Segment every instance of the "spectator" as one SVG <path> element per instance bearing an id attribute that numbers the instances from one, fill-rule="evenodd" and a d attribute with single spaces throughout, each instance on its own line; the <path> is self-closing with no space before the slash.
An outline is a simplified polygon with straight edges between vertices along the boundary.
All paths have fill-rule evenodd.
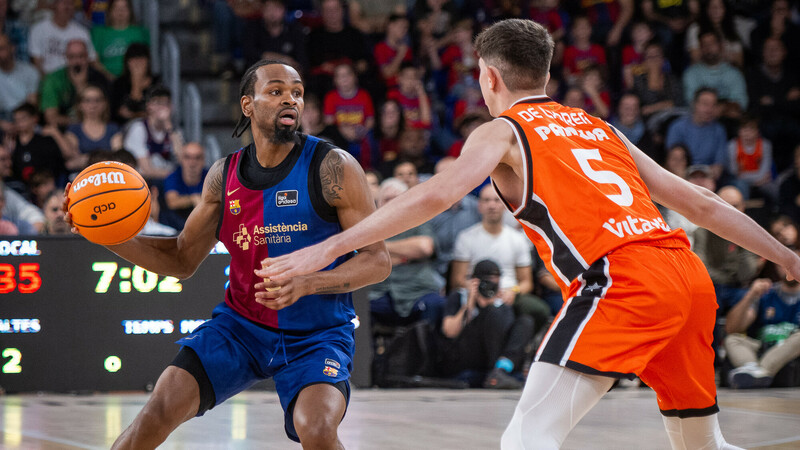
<path id="1" fill-rule="evenodd" d="M 443 40 L 447 34 L 452 30 L 451 26 L 457 14 L 456 7 L 452 1 L 448 0 L 415 0 L 414 5 L 413 15 L 417 22 L 426 22 L 430 28 L 431 36 L 437 40 Z"/>
<path id="2" fill-rule="evenodd" d="M 351 25 L 366 35 L 379 34 L 384 32 L 388 27 L 387 17 L 396 16 L 406 16 L 406 0 L 383 0 L 379 1 L 361 0 L 348 0 L 348 18 Z"/>
<path id="3" fill-rule="evenodd" d="M 770 199 L 775 199 L 770 186 L 772 179 L 772 171 L 773 163 L 771 142 L 760 136 L 758 119 L 752 116 L 745 116 L 740 123 L 737 136 L 728 143 L 728 170 L 735 179 L 735 183 L 746 199 L 750 199 L 753 189 L 758 190 L 761 195 L 768 195 Z"/>
<path id="4" fill-rule="evenodd" d="M 716 120 L 717 106 L 717 94 L 712 88 L 701 88 L 694 95 L 694 100 L 691 114 L 679 118 L 672 122 L 668 129 L 665 145 L 670 148 L 677 144 L 681 144 L 687 147 L 691 155 L 692 164 L 708 165 L 712 167 L 714 179 L 720 179 L 725 164 L 727 139 L 724 127 Z"/>
<path id="5" fill-rule="evenodd" d="M 532 339 L 534 325 L 532 319 L 527 316 L 515 317 L 513 308 L 502 302 L 498 295 L 498 286 L 500 278 L 500 269 L 494 261 L 486 259 L 477 263 L 469 280 L 467 289 L 451 293 L 446 302 L 442 330 L 443 339 L 440 345 L 443 362 L 439 365 L 443 376 L 464 376 L 465 371 L 477 373 L 483 387 L 495 389 L 522 389 L 523 382 L 511 375 L 515 368 L 519 370 L 522 365 L 525 354 L 525 348 Z"/>
<path id="6" fill-rule="evenodd" d="M 151 205 L 150 214 L 147 221 L 140 234 L 144 235 L 159 236 L 174 236 L 178 234 L 178 230 L 165 224 L 160 223 L 159 218 L 161 209 L 160 202 L 160 195 L 158 187 L 151 184 L 149 187 L 151 195 Z"/>
<path id="7" fill-rule="evenodd" d="M 607 118 L 610 114 L 611 97 L 606 85 L 603 72 L 602 73 L 600 66 L 594 66 L 585 67 L 579 79 L 579 84 L 584 96 L 584 108 L 588 113 L 601 118 Z"/>
<path id="8" fill-rule="evenodd" d="M 374 60 L 379 70 L 385 86 L 388 90 L 397 87 L 397 77 L 402 63 L 411 63 L 413 60 L 413 53 L 410 46 L 411 44 L 408 32 L 409 24 L 407 17 L 401 14 L 392 14 L 388 18 L 384 40 L 376 44 L 373 50 Z"/>
<path id="9" fill-rule="evenodd" d="M 530 3 L 529 18 L 546 27 L 548 31 L 551 35 L 555 44 L 553 53 L 552 66 L 560 67 L 563 61 L 564 45 L 564 39 L 566 35 L 565 14 L 559 8 L 559 0 L 532 0 Z"/>
<path id="10" fill-rule="evenodd" d="M 643 0 L 640 5 L 641 11 L 644 19 L 649 21 L 654 25 L 655 31 L 660 41 L 664 44 L 665 48 L 671 48 L 673 41 L 676 37 L 682 38 L 687 28 L 695 19 L 699 13 L 700 8 L 698 0 L 677 0 L 669 2 L 664 2 L 656 0 Z M 679 49 L 683 54 L 683 48 Z"/>
<path id="11" fill-rule="evenodd" d="M 29 63 L 15 59 L 14 47 L 9 37 L 4 34 L 0 34 L 0 92 L 4 93 L 0 97 L 0 131 L 7 133 L 11 132 L 12 110 L 24 103 L 36 103 L 40 77 L 38 71 Z"/>
<path id="12" fill-rule="evenodd" d="M 183 150 L 178 158 L 178 167 L 164 181 L 165 202 L 167 207 L 174 219 L 166 221 L 175 228 L 182 229 L 187 218 L 194 208 L 201 200 L 203 184 L 208 171 L 205 167 L 205 150 L 199 143 L 191 142 L 183 145 Z"/>
<path id="13" fill-rule="evenodd" d="M 742 72 L 723 60 L 723 56 L 720 36 L 714 31 L 705 31 L 699 35 L 701 57 L 699 61 L 688 67 L 683 76 L 684 95 L 687 103 L 691 102 L 697 92 L 703 88 L 712 88 L 718 93 L 718 99 L 722 101 L 723 116 L 733 118 L 739 117 L 743 111 L 747 109 L 748 101 L 746 86 Z"/>
<path id="14" fill-rule="evenodd" d="M 366 169 L 365 172 L 365 177 L 369 186 L 372 197 L 375 202 L 377 207 L 377 202 L 379 197 L 380 189 L 380 185 L 382 181 L 382 178 L 379 172 L 373 169 Z"/>
<path id="15" fill-rule="evenodd" d="M 34 64 L 42 75 L 50 74 L 70 63 L 66 56 L 68 43 L 78 40 L 84 43 L 87 54 L 87 62 L 96 62 L 97 56 L 88 31 L 73 19 L 75 14 L 74 1 L 70 0 L 54 0 L 52 18 L 42 20 L 31 27 L 29 41 L 29 52 Z"/>
<path id="16" fill-rule="evenodd" d="M 531 245 L 522 232 L 516 230 L 504 224 L 503 219 L 505 208 L 493 185 L 487 185 L 480 190 L 478 210 L 481 216 L 481 222 L 463 230 L 457 235 L 453 250 L 453 258 L 451 266 L 451 286 L 455 288 L 468 288 L 468 274 L 472 272 L 477 262 L 489 258 L 497 262 L 502 270 L 498 295 L 504 303 L 515 308 L 519 315 L 528 315 L 533 318 L 537 327 L 543 327 L 550 317 L 550 307 L 540 299 L 532 295 L 533 285 L 532 274 Z"/>
<path id="17" fill-rule="evenodd" d="M 20 61 L 29 61 L 28 48 L 28 36 L 29 34 L 28 23 L 12 12 L 8 0 L 0 0 L 0 35 L 6 35 L 10 41 L 10 45 L 14 47 L 16 51 L 17 57 Z"/>
<path id="18" fill-rule="evenodd" d="M 374 110 L 371 96 L 365 90 L 360 88 L 354 69 L 351 65 L 345 63 L 337 65 L 334 71 L 334 89 L 325 96 L 323 109 L 325 124 L 335 126 L 347 143 L 344 148 L 356 158 L 364 168 L 369 168 L 377 162 L 372 160 L 368 142 L 366 140 L 366 136 L 374 126 Z"/>
<path id="19" fill-rule="evenodd" d="M 417 169 L 418 173 L 423 174 L 429 174 L 433 172 L 434 166 L 432 160 L 428 157 L 430 139 L 430 135 L 428 130 L 416 128 L 405 128 L 401 135 L 399 145 L 399 151 L 397 160 L 398 164 L 404 162 L 411 162 Z"/>
<path id="20" fill-rule="evenodd" d="M 725 346 L 729 359 L 734 367 L 729 373 L 729 385 L 734 388 L 765 388 L 771 385 L 774 377 L 786 364 L 800 356 L 800 333 L 797 329 L 800 325 L 800 285 L 797 280 L 788 280 L 784 275 L 779 282 L 774 284 L 769 279 L 758 279 L 753 282 L 750 289 L 740 302 L 726 316 L 726 333 Z M 783 272 L 782 267 L 777 270 Z"/>
<path id="21" fill-rule="evenodd" d="M 750 68 L 747 78 L 749 98 L 752 112 L 760 117 L 764 135 L 776 145 L 774 156 L 777 167 L 784 168 L 791 164 L 791 147 L 800 140 L 800 84 L 800 77 L 797 72 L 788 68 L 786 63 L 787 53 L 785 44 L 778 37 L 772 37 L 765 40 L 763 44 L 762 60 L 758 66 Z"/>
<path id="22" fill-rule="evenodd" d="M 146 114 L 146 108 L 145 95 L 148 89 L 158 83 L 158 78 L 151 73 L 151 58 L 149 48 L 143 44 L 133 43 L 126 50 L 122 75 L 113 82 L 111 89 L 110 100 L 112 116 L 117 123 L 124 123 L 132 119 L 143 118 Z"/>
<path id="23" fill-rule="evenodd" d="M 469 136 L 477 127 L 490 120 L 491 119 L 488 112 L 482 111 L 480 112 L 471 112 L 459 117 L 456 123 L 455 127 L 460 138 L 453 143 L 448 150 L 447 155 L 456 159 L 460 154 L 464 144 Z"/>
<path id="24" fill-rule="evenodd" d="M 330 81 L 335 67 L 338 63 L 349 61 L 353 66 L 357 74 L 362 74 L 366 72 L 369 66 L 368 60 L 370 56 L 367 50 L 363 33 L 346 24 L 343 0 L 322 0 L 320 6 L 323 23 L 321 28 L 317 28 L 310 33 L 308 43 L 310 71 L 309 83 L 312 88 L 312 92 L 327 92 L 330 88 Z"/>
<path id="25" fill-rule="evenodd" d="M 149 45 L 149 33 L 144 27 L 136 25 L 130 0 L 109 0 L 105 20 L 105 26 L 94 26 L 91 30 L 92 42 L 98 54 L 99 60 L 108 73 L 112 74 L 115 78 L 122 74 L 124 69 L 124 56 L 129 46 L 134 43 Z"/>
<path id="26" fill-rule="evenodd" d="M 766 40 L 770 38 L 778 38 L 783 42 L 788 52 L 787 61 L 790 70 L 797 71 L 800 67 L 800 50 L 797 45 L 800 40 L 800 27 L 792 22 L 790 3 L 788 0 L 772 0 L 770 10 L 770 14 L 762 19 L 751 34 L 750 44 L 754 54 L 754 59 L 757 61 L 762 59 L 760 52 Z"/>
<path id="27" fill-rule="evenodd" d="M 576 86 L 568 87 L 565 91 L 562 104 L 569 107 L 575 108 L 586 109 L 587 105 L 585 99 L 585 95 L 581 88 Z"/>
<path id="28" fill-rule="evenodd" d="M 393 168 L 393 178 L 400 180 L 410 188 L 419 184 L 420 180 L 417 168 L 412 162 L 406 161 L 401 161 Z"/>
<path id="29" fill-rule="evenodd" d="M 456 99 L 452 109 L 452 128 L 457 131 L 459 123 L 463 120 L 465 115 L 477 115 L 489 117 L 488 110 L 481 93 L 479 82 L 475 79 L 461 84 L 454 94 Z"/>
<path id="30" fill-rule="evenodd" d="M 150 88 L 146 96 L 146 118 L 136 120 L 131 123 L 124 138 L 123 146 L 133 154 L 137 161 L 139 172 L 146 178 L 162 180 L 168 176 L 175 168 L 173 161 L 181 152 L 183 140 L 180 132 L 174 128 L 172 120 L 172 104 L 170 91 L 162 86 L 155 86 Z"/>
<path id="31" fill-rule="evenodd" d="M 0 196 L 3 196 L 4 205 L 0 206 L 0 217 L 11 222 L 21 235 L 34 235 L 39 233 L 44 227 L 44 215 L 40 209 L 28 201 L 21 195 L 13 189 L 8 188 L 4 182 L 0 179 Z M 0 146 L 0 157 L 2 152 L 2 146 Z"/>
<path id="32" fill-rule="evenodd" d="M 473 45 L 473 21 L 470 19 L 465 19 L 458 22 L 454 27 L 450 36 L 452 43 L 444 48 L 440 57 L 442 66 L 447 69 L 447 91 L 451 90 L 458 85 L 464 84 L 469 85 L 477 81 L 479 73 L 478 58 Z"/>
<path id="33" fill-rule="evenodd" d="M 619 100 L 617 108 L 617 114 L 610 120 L 610 124 L 623 133 L 629 140 L 651 156 L 653 157 L 654 153 L 651 145 L 647 145 L 646 134 L 647 130 L 640 112 L 640 103 L 639 98 L 634 94 L 628 93 L 622 95 Z"/>
<path id="34" fill-rule="evenodd" d="M 378 120 L 378 125 L 375 130 L 373 147 L 377 148 L 383 165 L 390 163 L 396 159 L 399 151 L 399 139 L 406 125 L 402 107 L 398 101 L 389 99 L 380 108 Z"/>
<path id="35" fill-rule="evenodd" d="M 643 65 L 645 57 L 645 50 L 648 43 L 652 41 L 653 37 L 653 32 L 648 22 L 638 21 L 632 25 L 630 33 L 630 43 L 622 48 L 622 64 L 623 86 L 626 90 L 632 88 L 634 84 L 634 79 L 636 75 L 644 71 Z"/>
<path id="36" fill-rule="evenodd" d="M 644 58 L 640 73 L 634 74 L 633 85 L 633 90 L 641 100 L 641 112 L 645 119 L 649 118 L 655 114 L 668 112 L 677 106 L 684 105 L 680 81 L 669 71 L 669 64 L 664 57 L 664 47 L 657 42 L 653 41 L 646 45 L 644 52 Z"/>
<path id="37" fill-rule="evenodd" d="M 68 151 L 70 155 L 66 162 L 67 168 L 73 171 L 78 171 L 86 167 L 89 153 L 96 150 L 112 151 L 122 148 L 122 134 L 120 129 L 116 124 L 109 122 L 110 116 L 109 107 L 103 90 L 95 86 L 90 85 L 82 90 L 78 96 L 77 115 L 79 122 L 69 125 L 65 134 L 68 145 Z"/>
<path id="38" fill-rule="evenodd" d="M 687 178 L 687 170 L 691 163 L 691 155 L 685 146 L 681 144 L 676 144 L 668 149 L 666 152 L 664 167 L 672 173 L 682 178 Z"/>
<path id="39" fill-rule="evenodd" d="M 796 223 L 790 218 L 784 215 L 780 215 L 774 220 L 770 224 L 769 228 L 770 234 L 778 240 L 782 244 L 792 248 L 797 248 L 799 231 Z"/>
<path id="40" fill-rule="evenodd" d="M 439 294 L 442 284 L 433 267 L 433 255 L 435 244 L 433 233 L 429 224 L 422 224 L 385 241 L 392 261 L 392 271 L 388 278 L 382 282 L 372 286 L 369 293 L 372 322 L 392 326 L 411 324 L 421 319 L 425 320 L 435 329 L 440 328 L 444 299 Z M 402 181 L 391 178 L 382 181 L 380 189 L 379 208 L 409 188 Z"/>
<path id="41" fill-rule="evenodd" d="M 55 176 L 58 186 L 64 186 L 66 179 L 66 170 L 62 151 L 53 135 L 58 131 L 52 127 L 45 128 L 41 134 L 37 131 L 36 126 L 39 116 L 35 106 L 26 103 L 16 108 L 13 114 L 16 138 L 9 140 L 10 148 L 12 152 L 13 175 L 16 179 L 27 183 L 34 172 L 44 169 L 48 170 Z"/>
<path id="42" fill-rule="evenodd" d="M 6 190 L 4 183 L 0 180 L 0 236 L 15 236 L 19 234 L 19 230 L 17 226 L 11 221 L 6 218 L 4 212 L 6 204 L 5 192 Z"/>
<path id="43" fill-rule="evenodd" d="M 712 167 L 705 165 L 695 165 L 689 166 L 686 172 L 686 179 L 691 183 L 705 188 L 712 192 L 716 192 L 716 182 L 714 178 Z M 683 216 L 671 210 L 663 208 L 662 205 L 661 209 L 664 219 L 668 226 L 673 229 L 680 228 L 684 230 L 690 243 L 692 250 L 695 245 L 694 233 L 698 230 L 698 226 L 691 222 Z"/>
<path id="44" fill-rule="evenodd" d="M 761 267 L 760 257 L 702 228 L 698 228 L 693 234 L 694 242 L 692 249 L 700 258 L 708 271 L 715 288 L 719 307 L 718 316 L 722 316 L 742 298 Z M 740 191 L 735 186 L 725 186 L 718 191 L 718 195 L 725 201 L 738 210 L 744 212 L 744 199 Z"/>
<path id="45" fill-rule="evenodd" d="M 305 104 L 303 113 L 300 119 L 302 132 L 310 135 L 319 136 L 325 132 L 326 126 L 322 110 L 322 105 L 318 97 L 311 93 L 304 94 L 304 100 Z"/>
<path id="46" fill-rule="evenodd" d="M 796 223 L 800 223 L 800 144 L 794 149 L 794 162 L 791 173 L 779 184 L 779 195 L 778 204 L 779 212 L 791 218 Z"/>
<path id="47" fill-rule="evenodd" d="M 61 208 L 64 198 L 62 190 L 53 190 L 46 196 L 42 210 L 43 209 L 45 220 L 44 226 L 41 234 L 52 236 L 67 236 L 74 237 L 69 226 L 64 220 L 64 214 Z"/>
<path id="48" fill-rule="evenodd" d="M 432 115 L 430 102 L 422 80 L 421 70 L 411 64 L 403 63 L 398 76 L 398 89 L 391 90 L 387 95 L 387 99 L 397 101 L 402 107 L 407 126 L 415 128 L 431 128 Z"/>
<path id="49" fill-rule="evenodd" d="M 212 31 L 214 38 L 214 54 L 213 65 L 221 70 L 221 78 L 226 79 L 231 77 L 242 70 L 244 65 L 242 50 L 242 46 L 245 18 L 257 19 L 261 11 L 261 6 L 259 2 L 247 0 L 212 0 L 212 26 Z"/>
<path id="50" fill-rule="evenodd" d="M 571 44 L 567 46 L 564 52 L 564 78 L 569 85 L 575 85 L 584 69 L 592 65 L 598 65 L 605 66 L 607 62 L 605 51 L 602 46 L 592 43 L 591 39 L 592 31 L 592 26 L 589 18 L 583 15 L 574 17 L 570 33 L 571 37 Z"/>
<path id="51" fill-rule="evenodd" d="M 305 36 L 300 25 L 296 22 L 286 23 L 286 8 L 284 0 L 264 0 L 261 12 L 261 17 L 257 20 L 250 20 L 245 23 L 245 34 L 248 39 L 243 39 L 242 48 L 245 66 L 248 67 L 262 59 L 267 59 L 281 61 L 296 68 L 302 74 L 308 69 L 308 61 Z"/>
<path id="52" fill-rule="evenodd" d="M 465 229 L 481 221 L 481 217 L 478 211 L 478 202 L 476 197 L 472 195 L 467 195 L 449 208 L 429 221 L 435 235 L 436 253 L 436 268 L 439 273 L 448 283 L 446 292 L 452 292 L 450 272 L 450 265 L 453 258 L 453 248 L 458 234 Z M 456 159 L 452 157 L 445 157 L 438 161 L 435 167 L 435 173 L 439 173 L 445 170 Z"/>
<path id="53" fill-rule="evenodd" d="M 712 31 L 722 39 L 722 60 L 738 68 L 743 67 L 744 59 L 744 48 L 735 26 L 733 12 L 726 5 L 724 0 L 707 0 L 701 10 L 698 20 L 687 27 L 686 40 L 686 49 L 690 56 L 693 63 L 701 62 L 702 52 L 700 48 L 699 37 L 702 32 Z"/>
<path id="54" fill-rule="evenodd" d="M 66 45 L 66 56 L 67 66 L 56 70 L 45 77 L 42 83 L 40 106 L 44 114 L 45 121 L 48 125 L 64 127 L 75 121 L 76 115 L 75 107 L 78 94 L 90 85 L 99 86 L 102 90 L 107 91 L 107 81 L 104 75 L 89 65 L 88 53 L 85 43 L 79 40 L 73 40 Z"/>
<path id="55" fill-rule="evenodd" d="M 592 40 L 603 43 L 607 47 L 612 48 L 617 47 L 628 24 L 633 16 L 634 10 L 634 4 L 633 0 L 606 0 L 599 2 L 572 2 L 580 4 L 580 13 L 587 16 L 592 28 Z"/>
<path id="56" fill-rule="evenodd" d="M 46 170 L 39 170 L 33 173 L 27 183 L 31 201 L 40 209 L 44 210 L 44 205 L 50 193 L 56 190 L 55 178 L 51 172 L 45 169 Z"/>

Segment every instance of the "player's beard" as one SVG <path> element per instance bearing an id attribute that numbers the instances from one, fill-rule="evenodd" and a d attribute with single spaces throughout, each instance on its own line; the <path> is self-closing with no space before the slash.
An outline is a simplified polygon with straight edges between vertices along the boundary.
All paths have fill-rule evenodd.
<path id="1" fill-rule="evenodd" d="M 280 117 L 276 117 L 274 123 L 274 132 L 271 137 L 270 141 L 275 144 L 283 144 L 293 142 L 298 130 L 299 126 L 299 117 L 294 126 L 289 126 L 281 124 L 279 122 Z"/>

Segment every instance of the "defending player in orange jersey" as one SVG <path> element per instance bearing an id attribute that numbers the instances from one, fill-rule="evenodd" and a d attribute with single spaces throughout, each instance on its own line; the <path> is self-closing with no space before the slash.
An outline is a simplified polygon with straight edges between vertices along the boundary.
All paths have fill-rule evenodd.
<path id="1" fill-rule="evenodd" d="M 722 237 L 786 267 L 789 277 L 800 278 L 800 259 L 754 222 L 708 190 L 688 183 L 657 165 L 614 128 L 579 109 L 565 107 L 544 96 L 554 41 L 544 28 L 532 21 L 510 19 L 496 23 L 478 36 L 475 45 L 480 56 L 480 87 L 491 114 L 498 119 L 480 126 L 469 137 L 460 156 L 450 168 L 406 192 L 353 227 L 320 243 L 281 257 L 267 259 L 259 276 L 288 279 L 325 266 L 339 255 L 423 223 L 456 202 L 490 174 L 496 190 L 524 228 L 561 288 L 566 300 L 539 349 L 515 413 L 502 438 L 502 448 L 558 448 L 576 423 L 597 403 L 617 378 L 639 376 L 655 391 L 673 449 L 730 449 L 719 429 L 711 343 L 716 307 L 713 286 L 703 265 L 690 250 L 683 230 L 670 230 L 653 204 L 653 199 Z"/>

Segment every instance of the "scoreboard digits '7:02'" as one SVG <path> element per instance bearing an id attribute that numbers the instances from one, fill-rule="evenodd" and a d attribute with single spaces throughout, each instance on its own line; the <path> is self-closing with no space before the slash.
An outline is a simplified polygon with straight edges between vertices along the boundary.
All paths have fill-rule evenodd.
<path id="1" fill-rule="evenodd" d="M 72 391 L 141 389 L 154 382 L 178 350 L 174 342 L 208 319 L 214 306 L 223 300 L 229 258 L 221 245 L 203 262 L 195 275 L 187 280 L 157 274 L 123 260 L 104 248 L 73 237 L 37 237 L 33 239 L 0 237 L 0 370 L 0 391 L 14 392 L 33 391 Z"/>

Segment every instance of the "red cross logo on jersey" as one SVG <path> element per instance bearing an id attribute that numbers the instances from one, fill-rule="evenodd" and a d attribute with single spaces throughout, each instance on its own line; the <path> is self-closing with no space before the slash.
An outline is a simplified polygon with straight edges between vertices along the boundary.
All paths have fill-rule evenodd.
<path id="1" fill-rule="evenodd" d="M 241 249 L 245 251 L 249 249 L 249 245 L 252 239 L 247 230 L 245 224 L 239 224 L 239 232 L 234 233 L 233 238 L 235 242 Z"/>

